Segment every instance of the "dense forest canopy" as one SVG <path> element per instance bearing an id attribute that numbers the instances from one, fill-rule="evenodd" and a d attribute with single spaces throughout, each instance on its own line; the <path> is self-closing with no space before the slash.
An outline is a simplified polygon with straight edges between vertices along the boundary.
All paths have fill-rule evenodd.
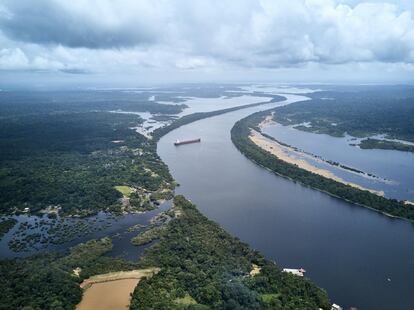
<path id="1" fill-rule="evenodd" d="M 361 90 L 358 86 L 352 91 L 323 91 L 308 95 L 314 100 L 295 103 L 275 109 L 275 120 L 285 125 L 294 125 L 309 122 L 311 126 L 298 126 L 298 129 L 319 133 L 323 133 L 335 136 L 342 136 L 346 133 L 358 137 L 364 137 L 379 134 L 385 134 L 390 138 L 400 139 L 414 142 L 414 128 L 412 124 L 414 117 L 414 87 L 387 87 Z"/>
<path id="2" fill-rule="evenodd" d="M 41 113 L 37 114 L 23 114 L 32 104 L 26 103 L 22 108 L 22 115 L 12 115 L 0 119 L 0 197 L 0 212 L 4 214 L 16 211 L 20 212 L 28 208 L 33 213 L 50 206 L 60 207 L 63 214 L 87 215 L 103 210 L 109 210 L 119 212 L 121 207 L 120 200 L 123 196 L 115 186 L 128 186 L 144 195 L 144 191 L 153 192 L 173 189 L 172 179 L 165 164 L 160 160 L 155 150 L 155 144 L 134 130 L 143 120 L 137 115 L 90 111 Z M 0 106 L 4 108 L 3 102 Z M 141 197 L 143 202 L 145 197 Z"/>
<path id="3" fill-rule="evenodd" d="M 4 91 L 0 92 L 0 112 L 1 118 L 8 118 L 14 116 L 45 114 L 50 114 L 73 112 L 108 111 L 119 110 L 137 112 L 146 112 L 168 114 L 176 114 L 182 111 L 187 106 L 181 103 L 186 99 L 176 97 L 182 94 L 180 91 L 171 89 L 171 93 L 161 93 L 154 92 L 157 96 L 157 100 L 168 101 L 174 104 L 162 104 L 155 101 L 150 101 L 149 98 L 153 93 L 143 92 L 133 90 L 80 90 L 76 91 L 72 90 L 46 91 Z"/>

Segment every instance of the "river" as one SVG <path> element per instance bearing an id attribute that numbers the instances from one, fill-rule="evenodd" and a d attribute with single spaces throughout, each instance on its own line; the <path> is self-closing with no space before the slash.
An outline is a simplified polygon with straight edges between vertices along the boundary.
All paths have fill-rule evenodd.
<path id="1" fill-rule="evenodd" d="M 283 142 L 316 155 L 377 176 L 374 178 L 368 178 L 334 166 L 307 158 L 306 160 L 317 167 L 331 171 L 336 175 L 349 182 L 356 183 L 370 189 L 384 192 L 386 197 L 402 200 L 414 201 L 414 153 L 390 150 L 372 149 L 363 149 L 350 145 L 356 143 L 354 137 L 348 136 L 342 138 L 334 137 L 324 134 L 316 134 L 295 129 L 291 126 L 283 126 L 277 123 L 273 123 L 263 128 L 263 132 Z"/>
<path id="2" fill-rule="evenodd" d="M 332 301 L 345 307 L 355 306 L 359 309 L 414 309 L 414 299 L 412 295 L 414 284 L 414 225 L 404 221 L 392 219 L 372 211 L 345 202 L 277 176 L 247 160 L 233 145 L 230 138 L 230 130 L 236 121 L 257 111 L 304 99 L 306 97 L 294 95 L 285 95 L 287 101 L 237 111 L 198 121 L 174 130 L 162 138 L 158 144 L 158 152 L 162 159 L 169 167 L 173 176 L 181 185 L 176 191 L 193 201 L 206 216 L 222 225 L 225 229 L 261 252 L 269 259 L 276 261 L 279 266 L 289 268 L 305 268 L 310 279 L 327 290 Z M 203 139 L 201 143 L 176 147 L 172 144 L 176 139 L 199 138 Z"/>

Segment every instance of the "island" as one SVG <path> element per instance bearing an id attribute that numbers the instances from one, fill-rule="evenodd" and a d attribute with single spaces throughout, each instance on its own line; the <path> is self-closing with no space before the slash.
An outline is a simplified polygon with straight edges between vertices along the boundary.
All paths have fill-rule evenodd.
<path id="1" fill-rule="evenodd" d="M 271 116 L 277 114 L 281 108 L 277 108 L 255 113 L 237 122 L 231 130 L 231 138 L 234 144 L 245 156 L 264 168 L 268 169 L 278 175 L 285 177 L 302 184 L 363 207 L 378 211 L 388 216 L 402 218 L 410 221 L 414 221 L 414 206 L 403 201 L 392 199 L 388 199 L 369 190 L 350 184 L 346 184 L 336 179 L 320 173 L 309 171 L 300 167 L 295 163 L 290 163 L 275 155 L 270 149 L 266 150 L 258 145 L 250 138 L 253 132 L 261 133 L 260 124 Z"/>

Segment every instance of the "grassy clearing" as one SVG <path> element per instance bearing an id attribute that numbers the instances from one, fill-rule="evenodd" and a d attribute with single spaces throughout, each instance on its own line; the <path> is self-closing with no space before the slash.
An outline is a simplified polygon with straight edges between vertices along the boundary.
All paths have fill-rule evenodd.
<path id="1" fill-rule="evenodd" d="M 134 191 L 131 187 L 127 186 L 115 186 L 115 189 L 121 193 L 126 197 L 129 198 Z"/>
<path id="2" fill-rule="evenodd" d="M 278 299 L 280 296 L 280 294 L 261 294 L 260 296 L 261 300 L 265 303 L 269 303 L 273 301 L 274 300 Z"/>
<path id="3" fill-rule="evenodd" d="M 198 303 L 188 294 L 187 293 L 184 297 L 180 298 L 176 298 L 174 301 L 175 303 L 183 305 L 194 305 Z"/>

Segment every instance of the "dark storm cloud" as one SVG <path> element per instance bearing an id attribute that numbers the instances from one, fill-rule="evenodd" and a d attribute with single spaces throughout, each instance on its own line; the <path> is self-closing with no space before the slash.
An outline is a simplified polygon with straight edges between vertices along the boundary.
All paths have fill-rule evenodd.
<path id="1" fill-rule="evenodd" d="M 11 1 L 6 0 L 4 3 L 6 9 L 6 13 L 0 15 L 0 29 L 11 39 L 24 42 L 40 44 L 56 44 L 74 48 L 80 47 L 94 49 L 129 47 L 154 42 L 154 38 L 151 27 L 139 24 L 139 18 L 134 21 L 129 20 L 121 21 L 118 20 L 112 23 L 107 21 L 108 15 L 97 16 L 93 14 L 83 14 L 78 10 L 71 10 L 62 5 L 64 1 L 57 2 L 44 0 L 28 1 L 27 0 Z M 85 10 L 98 10 L 93 5 L 85 6 Z M 96 6 L 100 3 L 96 1 Z"/>

